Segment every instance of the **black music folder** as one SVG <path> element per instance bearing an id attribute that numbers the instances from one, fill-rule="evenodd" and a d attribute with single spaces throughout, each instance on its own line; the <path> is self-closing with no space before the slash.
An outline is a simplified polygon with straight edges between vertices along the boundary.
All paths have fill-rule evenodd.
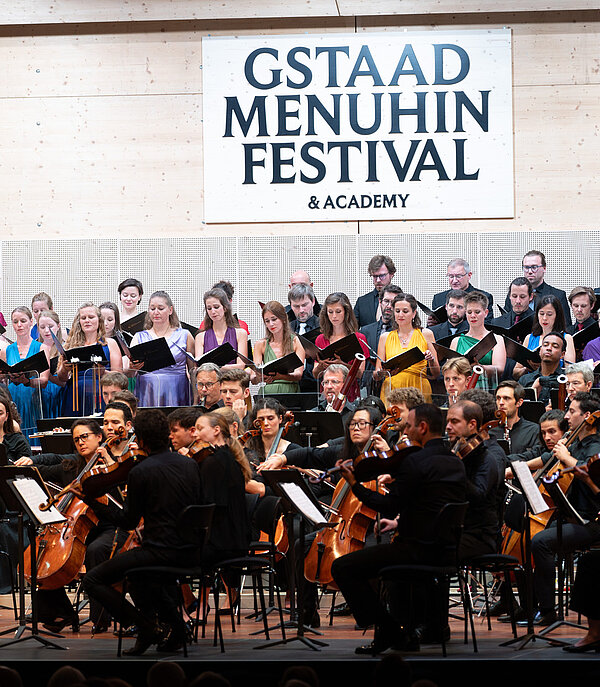
<path id="1" fill-rule="evenodd" d="M 596 338 L 600 337 L 600 327 L 597 321 L 580 331 L 573 334 L 573 341 L 576 350 L 581 350 L 591 341 Z"/>
<path id="2" fill-rule="evenodd" d="M 395 356 L 381 364 L 384 369 L 392 371 L 394 375 L 399 373 L 420 361 L 424 360 L 425 356 L 422 350 L 415 346 L 403 353 Z"/>
<path id="3" fill-rule="evenodd" d="M 136 315 L 121 323 L 121 329 L 124 333 L 130 337 L 129 342 L 133 336 L 133 335 L 143 330 L 144 328 L 144 324 L 146 319 L 147 311 L 144 311 Z"/>
<path id="4" fill-rule="evenodd" d="M 522 365 L 534 371 L 535 367 L 532 363 L 540 364 L 539 350 L 530 350 L 507 336 L 503 336 L 505 344 L 507 358 L 511 358 Z"/>
<path id="5" fill-rule="evenodd" d="M 429 308 L 422 303 L 417 300 L 417 304 L 420 309 L 427 315 L 432 317 L 440 324 L 448 320 L 446 307 L 445 305 L 438 308 L 434 311 Z"/>
<path id="6" fill-rule="evenodd" d="M 141 361 L 144 363 L 143 372 L 152 372 L 175 364 L 175 360 L 167 342 L 163 336 L 159 338 L 150 340 L 136 345 L 130 348 L 130 359 L 134 361 Z"/>
<path id="7" fill-rule="evenodd" d="M 49 369 L 48 361 L 44 352 L 40 350 L 39 352 L 13 365 L 9 365 L 4 361 L 0 359 L 0 372 L 11 374 L 34 372 L 42 373 Z"/>
<path id="8" fill-rule="evenodd" d="M 448 348 L 439 342 L 435 342 L 434 346 L 438 355 L 438 361 L 458 357 L 466 357 L 468 361 L 472 364 L 478 363 L 496 344 L 496 339 L 493 332 L 489 332 L 486 336 L 464 353 L 460 354 Z M 444 341 L 447 341 L 448 336 Z M 457 338 L 452 336 L 452 339 Z"/>
<path id="9" fill-rule="evenodd" d="M 334 358 L 336 355 L 345 363 L 351 363 L 354 361 L 356 354 L 362 354 L 362 349 L 359 338 L 353 333 L 333 343 L 322 349 L 320 349 L 303 336 L 298 336 L 306 352 L 307 357 L 314 359 L 327 360 Z"/>
<path id="10" fill-rule="evenodd" d="M 256 370 L 264 375 L 281 374 L 289 374 L 298 368 L 304 366 L 302 361 L 295 352 L 293 352 L 282 357 L 261 366 L 257 366 Z"/>
<path id="11" fill-rule="evenodd" d="M 531 331 L 534 319 L 531 315 L 528 315 L 515 324 L 508 328 L 492 324 L 486 324 L 486 327 L 495 333 L 518 342 L 523 340 Z"/>
<path id="12" fill-rule="evenodd" d="M 194 338 L 196 337 L 200 330 L 199 328 L 187 323 L 181 320 L 180 324 L 182 328 L 190 332 Z"/>
<path id="13" fill-rule="evenodd" d="M 184 351 L 187 357 L 194 362 L 196 366 L 200 366 L 206 363 L 212 363 L 220 367 L 236 362 L 238 356 L 237 352 L 229 342 L 226 342 L 197 358 L 179 346 L 180 350 Z"/>

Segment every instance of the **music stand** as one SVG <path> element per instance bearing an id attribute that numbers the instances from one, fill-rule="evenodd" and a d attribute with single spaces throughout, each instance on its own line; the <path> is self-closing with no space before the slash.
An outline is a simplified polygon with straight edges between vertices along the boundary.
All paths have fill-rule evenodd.
<path id="1" fill-rule="evenodd" d="M 557 480 L 547 481 L 543 480 L 546 489 L 550 495 L 557 509 L 557 515 L 556 519 L 557 529 L 557 541 L 556 545 L 557 549 L 558 567 L 558 619 L 553 623 L 543 629 L 539 634 L 543 636 L 562 626 L 568 626 L 583 629 L 583 625 L 566 620 L 564 616 L 564 594 L 565 568 L 565 561 L 563 549 L 562 527 L 564 522 L 575 522 L 582 525 L 588 524 L 574 508 L 559 485 Z"/>
<path id="2" fill-rule="evenodd" d="M 555 646 L 566 646 L 568 643 L 535 632 L 533 622 L 533 573 L 531 557 L 531 539 L 530 514 L 536 515 L 548 509 L 548 505 L 544 500 L 535 482 L 528 466 L 525 461 L 514 461 L 511 465 L 515 478 L 521 489 L 525 504 L 524 524 L 525 542 L 524 561 L 523 566 L 525 575 L 526 597 L 527 631 L 523 636 L 514 638 L 500 644 L 500 646 L 511 646 L 516 643 L 515 650 L 521 650 L 530 642 L 534 642 L 538 639 L 545 640 Z"/>
<path id="3" fill-rule="evenodd" d="M 344 428 L 341 413 L 336 412 L 316 411 L 300 411 L 294 413 L 295 426 L 288 431 L 287 439 L 303 446 L 305 439 L 308 447 L 317 446 L 344 435 Z M 313 445 L 313 438 L 317 438 Z"/>
<path id="4" fill-rule="evenodd" d="M 294 617 L 295 592 L 297 586 L 298 592 L 298 605 L 296 617 L 297 621 L 289 621 L 289 626 L 296 627 L 297 632 L 294 636 L 261 645 L 254 648 L 266 648 L 297 641 L 316 651 L 320 651 L 320 647 L 329 646 L 326 642 L 304 636 L 305 629 L 309 629 L 314 634 L 323 634 L 311 628 L 306 628 L 301 621 L 304 613 L 304 576 L 296 581 L 296 542 L 293 536 L 293 515 L 301 515 L 298 540 L 301 552 L 305 550 L 305 521 L 321 528 L 331 526 L 324 515 L 316 499 L 297 470 L 296 469 L 264 471 L 261 473 L 275 494 L 281 497 L 290 543 L 288 559 L 289 570 L 290 617 Z"/>
<path id="5" fill-rule="evenodd" d="M 0 494 L 8 509 L 18 513 L 19 582 L 19 625 L 0 632 L 0 636 L 15 632 L 15 638 L 0 645 L 1 648 L 33 639 L 48 648 L 63 650 L 67 648 L 39 636 L 45 634 L 54 637 L 61 637 L 61 635 L 38 629 L 36 528 L 43 525 L 61 522 L 66 519 L 54 507 L 45 512 L 39 511 L 39 505 L 50 496 L 36 467 L 30 466 L 17 467 L 9 466 L 2 468 L 0 475 Z M 26 622 L 25 587 L 25 576 L 24 571 L 25 559 L 24 536 L 24 517 L 27 516 L 27 527 L 30 544 L 31 568 L 31 626 Z M 29 630 L 32 635 L 22 636 L 25 630 Z"/>

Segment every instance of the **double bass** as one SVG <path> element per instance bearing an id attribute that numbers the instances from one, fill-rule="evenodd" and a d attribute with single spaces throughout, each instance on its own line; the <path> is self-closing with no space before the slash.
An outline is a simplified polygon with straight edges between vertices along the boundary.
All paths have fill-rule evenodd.
<path id="1" fill-rule="evenodd" d="M 368 507 L 356 497 L 347 481 L 343 479 L 338 482 L 332 497 L 329 520 L 330 526 L 318 532 L 313 541 L 304 563 L 304 573 L 307 580 L 337 589 L 330 571 L 333 561 L 346 554 L 364 548 L 367 534 L 377 515 L 376 511 Z M 398 422 L 400 413 L 397 408 L 392 407 L 386 417 L 374 430 L 365 451 L 354 461 L 355 465 L 359 464 L 362 457 L 372 456 L 370 449 L 373 435 L 382 434 Z M 376 492 L 378 485 L 376 479 L 363 485 L 368 489 Z M 333 475 L 333 470 L 326 473 Z"/>

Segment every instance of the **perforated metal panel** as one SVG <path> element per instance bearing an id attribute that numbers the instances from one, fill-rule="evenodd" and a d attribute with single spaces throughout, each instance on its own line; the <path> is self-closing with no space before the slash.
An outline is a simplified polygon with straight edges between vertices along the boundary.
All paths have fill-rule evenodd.
<path id="1" fill-rule="evenodd" d="M 307 269 L 314 283 L 316 294 L 321 303 L 331 291 L 344 291 L 352 301 L 374 287 L 366 269 L 369 259 L 379 253 L 391 255 L 397 267 L 396 283 L 428 305 L 433 294 L 447 288 L 446 265 L 451 258 L 464 257 L 470 261 L 474 273 L 473 283 L 491 292 L 502 305 L 510 281 L 521 274 L 521 258 L 529 249 L 540 249 L 546 254 L 548 266 L 547 282 L 568 292 L 576 285 L 600 286 L 600 231 L 590 232 L 538 232 L 429 234 L 300 236 L 137 239 L 116 240 L 2 241 L 0 308 L 7 318 L 14 307 L 30 303 L 32 295 L 41 290 L 51 293 L 61 320 L 69 326 L 78 306 L 87 299 L 97 303 L 118 298 L 117 287 L 123 278 L 134 277 L 143 281 L 145 292 L 143 307 L 152 291 L 162 288 L 169 293 L 181 318 L 197 326 L 203 318 L 202 294 L 216 281 L 225 278 L 232 282 L 236 290 L 234 306 L 240 317 L 249 323 L 253 342 L 264 335 L 258 302 L 274 299 L 286 304 L 289 275 L 297 269 Z"/>

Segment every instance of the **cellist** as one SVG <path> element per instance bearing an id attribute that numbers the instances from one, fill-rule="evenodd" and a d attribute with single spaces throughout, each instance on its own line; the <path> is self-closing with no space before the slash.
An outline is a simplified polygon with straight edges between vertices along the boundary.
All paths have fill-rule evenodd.
<path id="1" fill-rule="evenodd" d="M 382 568 L 391 565 L 412 562 L 444 562 L 430 558 L 434 552 L 425 553 L 417 543 L 434 539 L 434 526 L 439 512 L 446 503 L 465 501 L 465 469 L 460 459 L 445 447 L 442 439 L 443 419 L 441 411 L 432 404 L 422 404 L 410 410 L 404 429 L 405 434 L 412 443 L 423 448 L 408 455 L 399 464 L 387 495 L 373 493 L 357 482 L 351 470 L 343 469 L 341 473 L 351 486 L 354 494 L 366 504 L 391 519 L 399 514 L 398 533 L 393 542 L 365 548 L 338 558 L 332 565 L 333 576 L 359 625 L 365 627 L 376 624 L 377 630 L 372 644 L 355 649 L 358 654 L 377 654 L 391 647 L 418 649 L 419 643 L 413 628 L 406 628 L 406 619 L 395 620 L 381 603 L 372 583 Z"/>
<path id="2" fill-rule="evenodd" d="M 534 624 L 540 626 L 549 625 L 556 621 L 555 600 L 555 557 L 557 550 L 557 537 L 556 522 L 534 536 L 531 543 L 531 549 L 534 562 L 534 588 L 539 609 L 534 618 Z M 562 529 L 561 553 L 569 553 L 576 550 L 584 550 L 600 540 L 600 523 L 594 522 L 598 513 L 597 501 L 587 484 L 581 480 L 573 480 L 566 494 L 571 504 L 581 517 L 589 522 L 584 525 L 573 523 L 563 523 Z M 598 435 L 598 423 L 586 423 L 578 433 L 578 438 L 566 449 L 564 437 L 557 443 L 553 450 L 553 454 L 565 468 L 586 463 L 589 458 L 600 453 L 600 435 Z M 578 392 L 573 398 L 565 415 L 571 431 L 577 430 L 593 413 L 600 411 L 600 400 L 594 395 L 588 392 Z"/>
<path id="3" fill-rule="evenodd" d="M 63 455 L 50 453 L 37 455 L 32 458 L 23 457 L 17 461 L 18 465 L 34 465 L 38 467 L 42 476 L 45 480 L 61 486 L 66 486 L 72 482 L 92 457 L 98 453 L 107 457 L 106 449 L 101 447 L 104 437 L 99 424 L 93 419 L 82 418 L 75 421 L 70 429 L 76 453 Z M 46 629 L 55 632 L 59 632 L 70 623 L 75 630 L 79 622 L 77 616 L 63 586 L 56 589 L 40 589 L 38 593 L 40 620 Z M 100 520 L 87 536 L 85 563 L 87 571 L 109 558 L 114 545 L 122 544 L 126 536 L 125 532 L 117 532 L 115 526 L 105 521 Z M 90 619 L 93 625 L 92 632 L 98 634 L 107 630 L 111 620 L 100 604 L 90 599 Z M 124 410 L 114 408 L 106 410 L 110 415 L 121 414 L 121 424 L 131 426 L 130 419 L 126 421 Z"/>

